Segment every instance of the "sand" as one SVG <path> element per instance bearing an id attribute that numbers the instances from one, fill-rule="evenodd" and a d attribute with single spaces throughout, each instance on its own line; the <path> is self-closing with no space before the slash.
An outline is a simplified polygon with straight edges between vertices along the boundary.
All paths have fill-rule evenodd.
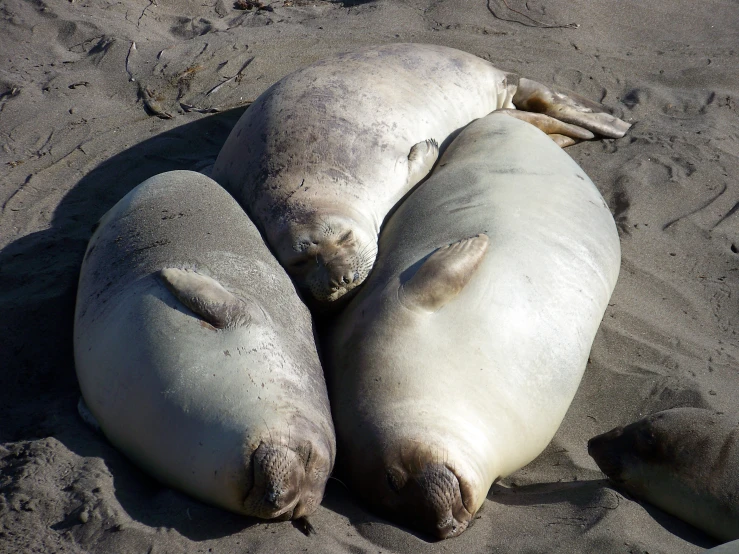
<path id="1" fill-rule="evenodd" d="M 739 382 L 739 6 L 734 0 L 568 1 L 477 0 L 273 1 L 269 10 L 238 11 L 227 0 L 71 0 L 4 0 L 0 7 L 0 379 L 0 552 L 211 553 L 300 552 L 513 552 L 693 553 L 717 543 L 709 537 L 651 506 L 633 500 L 611 487 L 586 453 L 587 438 L 651 412 L 677 406 L 696 406 L 736 412 Z M 624 139 L 582 143 L 567 150 L 599 187 L 618 223 L 623 253 L 621 276 L 597 336 L 583 383 L 555 440 L 536 461 L 493 487 L 473 527 L 458 538 L 439 543 L 369 513 L 338 480 L 330 480 L 323 504 L 312 519 L 318 534 L 307 537 L 289 522 L 267 524 L 214 509 L 162 486 L 137 469 L 77 416 L 78 391 L 72 353 L 72 324 L 77 275 L 92 224 L 131 188 L 149 176 L 172 169 L 208 170 L 231 128 L 251 100 L 288 72 L 332 53 L 392 41 L 425 42 L 461 48 L 527 77 L 569 88 L 604 104 L 635 125 Z"/>

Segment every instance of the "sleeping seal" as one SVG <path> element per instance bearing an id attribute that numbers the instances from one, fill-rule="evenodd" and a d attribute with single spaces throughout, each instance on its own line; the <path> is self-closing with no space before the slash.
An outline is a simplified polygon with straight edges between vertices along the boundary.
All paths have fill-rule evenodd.
<path id="1" fill-rule="evenodd" d="M 630 125 L 602 111 L 598 105 L 575 96 L 558 93 L 538 83 L 497 69 L 485 60 L 458 50 L 439 46 L 416 44 L 390 44 L 325 59 L 285 77 L 261 95 L 246 111 L 228 137 L 213 168 L 213 178 L 226 187 L 245 208 L 282 265 L 317 307 L 328 306 L 364 281 L 371 270 L 377 251 L 377 239 L 383 220 L 400 199 L 429 172 L 449 137 L 473 120 L 500 109 L 522 108 L 542 113 L 516 112 L 561 141 L 565 135 L 579 139 L 594 138 L 590 130 L 608 137 L 622 137 Z"/>
<path id="2" fill-rule="evenodd" d="M 739 416 L 722 414 L 711 410 L 692 408 L 676 408 L 651 415 L 625 427 L 619 427 L 588 441 L 588 452 L 607 476 L 635 497 L 645 500 L 719 539 L 727 541 L 739 538 Z"/>
<path id="3" fill-rule="evenodd" d="M 451 144 L 431 177 L 411 193 L 391 216 L 381 235 L 378 260 L 370 277 L 334 323 L 327 346 L 329 392 L 336 427 L 340 466 L 352 487 L 379 510 L 442 538 L 460 535 L 481 506 L 492 483 L 529 463 L 545 448 L 557 430 L 579 385 L 593 340 L 620 270 L 620 245 L 612 215 L 595 186 L 575 162 L 537 128 L 498 112 L 471 123 Z"/>
<path id="4" fill-rule="evenodd" d="M 309 312 L 299 300 L 292 283 L 263 243 L 260 234 L 237 203 L 216 182 L 196 172 L 174 171 L 148 179 L 119 201 L 102 219 L 88 246 L 80 274 L 74 329 L 76 371 L 84 400 L 108 439 L 137 464 L 163 482 L 211 504 L 243 514 L 266 518 L 299 518 L 312 513 L 320 503 L 334 461 L 335 439 L 323 374 L 318 360 Z"/>

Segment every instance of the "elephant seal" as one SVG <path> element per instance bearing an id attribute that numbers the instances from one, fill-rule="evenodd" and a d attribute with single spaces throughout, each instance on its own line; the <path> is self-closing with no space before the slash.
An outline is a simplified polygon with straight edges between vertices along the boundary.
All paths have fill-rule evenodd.
<path id="1" fill-rule="evenodd" d="M 578 165 L 543 133 L 527 123 L 497 112 L 471 123 L 448 148 L 434 173 L 408 196 L 389 219 L 381 235 L 378 260 L 367 281 L 327 332 L 327 379 L 337 434 L 339 465 L 351 486 L 378 510 L 444 539 L 461 534 L 478 511 L 494 481 L 526 465 L 546 447 L 560 425 L 579 385 L 596 332 L 620 270 L 620 244 L 614 220 L 600 193 Z"/>
<path id="2" fill-rule="evenodd" d="M 323 59 L 284 78 L 261 95 L 242 116 L 226 140 L 211 175 L 234 195 L 257 225 L 281 264 L 317 308 L 329 306 L 364 281 L 374 264 L 380 227 L 390 211 L 409 190 L 427 175 L 450 136 L 472 121 L 497 109 L 520 107 L 543 113 L 522 114 L 559 141 L 594 138 L 590 130 L 609 137 L 622 137 L 630 125 L 608 114 L 592 102 L 553 91 L 543 85 L 500 70 L 479 57 L 447 47 L 418 44 L 390 44 Z"/>
<path id="3" fill-rule="evenodd" d="M 173 170 L 145 181 L 120 200 L 101 220 L 88 245 L 80 275 L 74 327 L 74 350 L 77 375 L 84 400 L 110 442 L 146 471 L 167 484 L 211 504 L 236 512 L 263 518 L 297 519 L 312 513 L 320 503 L 335 458 L 335 437 L 323 374 L 317 354 L 310 316 L 285 272 L 269 252 L 257 230 L 237 203 L 214 181 L 198 173 Z"/>
<path id="4" fill-rule="evenodd" d="M 588 451 L 603 472 L 619 486 L 635 497 L 645 500 L 720 540 L 739 540 L 739 416 L 722 414 L 711 410 L 695 408 L 676 408 L 653 414 L 625 427 L 618 427 L 588 441 Z"/>

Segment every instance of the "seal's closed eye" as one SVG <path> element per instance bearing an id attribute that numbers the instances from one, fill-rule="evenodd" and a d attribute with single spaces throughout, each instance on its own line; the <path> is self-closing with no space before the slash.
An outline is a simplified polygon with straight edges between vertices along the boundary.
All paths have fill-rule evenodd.
<path id="1" fill-rule="evenodd" d="M 344 245 L 350 242 L 353 242 L 354 239 L 352 230 L 350 229 L 341 235 L 336 242 L 337 245 Z"/>
<path id="2" fill-rule="evenodd" d="M 289 263 L 290 269 L 297 270 L 301 270 L 306 269 L 315 258 L 316 257 L 303 257 L 305 258 L 300 258 L 293 261 Z"/>

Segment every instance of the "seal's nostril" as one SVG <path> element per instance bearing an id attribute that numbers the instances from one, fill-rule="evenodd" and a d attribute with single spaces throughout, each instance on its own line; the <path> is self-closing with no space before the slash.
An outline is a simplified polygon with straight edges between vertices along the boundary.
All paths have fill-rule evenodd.
<path id="1" fill-rule="evenodd" d="M 269 490 L 267 494 L 266 495 L 266 500 L 271 504 L 276 505 L 278 500 L 279 496 L 278 492 L 275 490 Z"/>
<path id="2" fill-rule="evenodd" d="M 349 284 L 351 281 L 348 277 L 344 276 L 343 278 L 342 276 L 342 283 L 345 284 Z"/>

